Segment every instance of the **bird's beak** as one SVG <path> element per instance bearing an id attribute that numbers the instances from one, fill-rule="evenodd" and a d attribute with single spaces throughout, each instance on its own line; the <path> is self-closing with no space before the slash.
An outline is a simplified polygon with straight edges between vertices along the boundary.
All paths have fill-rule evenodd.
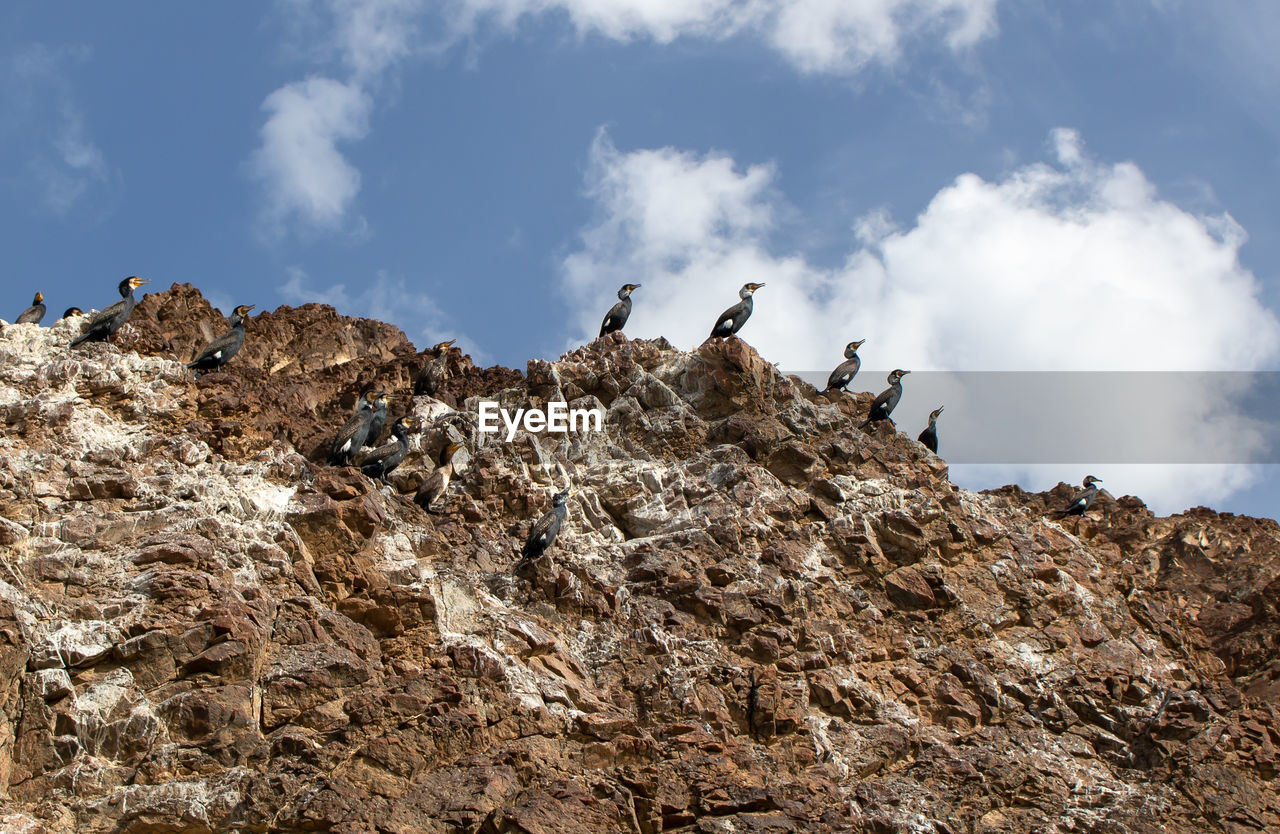
<path id="1" fill-rule="evenodd" d="M 452 339 L 442 343 L 442 346 L 446 348 L 450 347 L 454 345 L 457 339 Z"/>
<path id="2" fill-rule="evenodd" d="M 904 376 L 912 372 L 908 370 L 905 370 L 901 372 L 901 375 Z"/>
<path id="3" fill-rule="evenodd" d="M 940 414 L 942 413 L 945 407 L 946 406 L 941 406 L 937 409 L 937 413 Z"/>
<path id="4" fill-rule="evenodd" d="M 131 284 L 135 287 L 150 283 L 149 279 L 135 278 Z"/>
<path id="5" fill-rule="evenodd" d="M 251 310 L 256 308 L 254 307 L 257 305 L 246 305 L 246 312 Z"/>

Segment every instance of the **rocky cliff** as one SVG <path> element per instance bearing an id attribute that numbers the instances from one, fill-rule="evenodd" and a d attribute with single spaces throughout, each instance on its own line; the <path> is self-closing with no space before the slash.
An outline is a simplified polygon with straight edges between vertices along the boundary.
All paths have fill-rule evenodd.
<path id="1" fill-rule="evenodd" d="M 244 350 L 225 371 L 194 379 L 181 363 L 224 322 L 190 286 L 147 296 L 113 344 L 70 351 L 71 324 L 4 326 L 0 341 L 0 831 L 687 832 L 1234 832 L 1278 830 L 1280 528 L 1274 522 L 1199 511 L 1157 519 L 1137 499 L 1100 497 L 1088 519 L 1052 520 L 1070 491 L 972 493 L 949 484 L 945 464 L 905 435 L 856 429 L 868 400 L 826 395 L 783 375 L 737 338 L 682 354 L 664 343 L 610 337 L 524 371 L 477 368 L 455 351 L 440 399 L 407 396 L 422 358 L 397 329 L 311 305 L 253 317 Z M 388 487 L 322 463 L 328 438 L 369 386 L 401 393 L 391 413 L 419 413 L 431 424 Z M 560 399 L 607 409 L 604 433 L 503 437 L 475 431 L 479 397 L 521 406 Z M 523 535 L 567 477 L 576 486 L 564 531 L 546 558 L 517 567 Z M 428 515 L 411 495 L 451 437 L 468 444 L 444 512 Z"/>

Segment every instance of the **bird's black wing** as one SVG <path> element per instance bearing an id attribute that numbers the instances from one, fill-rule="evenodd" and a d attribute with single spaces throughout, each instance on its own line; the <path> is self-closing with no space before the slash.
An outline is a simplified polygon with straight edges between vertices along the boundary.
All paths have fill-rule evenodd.
<path id="1" fill-rule="evenodd" d="M 331 462 L 343 462 L 362 446 L 368 431 L 369 423 L 372 417 L 371 412 L 356 413 L 340 430 L 333 443 L 330 459 Z"/>
<path id="2" fill-rule="evenodd" d="M 734 331 L 734 326 L 738 317 L 744 309 L 745 301 L 740 302 L 725 310 L 717 320 L 717 322 L 711 333 L 712 337 L 723 337 L 732 335 Z"/>
<path id="3" fill-rule="evenodd" d="M 534 559 L 541 555 L 554 540 L 560 528 L 561 519 L 558 513 L 553 509 L 544 514 L 532 527 L 521 553 L 521 559 Z"/>
<path id="4" fill-rule="evenodd" d="M 44 316 L 46 311 L 46 306 L 42 304 L 31 306 L 21 313 L 17 318 L 15 323 L 33 323 L 38 324 Z"/>
<path id="5" fill-rule="evenodd" d="M 232 328 L 209 343 L 199 355 L 187 366 L 190 368 L 211 363 L 218 365 L 224 364 L 238 351 L 243 339 L 242 331 L 237 328 Z"/>
<path id="6" fill-rule="evenodd" d="M 608 312 L 603 320 L 600 332 L 600 336 L 604 336 L 608 333 L 621 329 L 625 324 L 627 318 L 624 301 L 618 301 Z"/>
<path id="7" fill-rule="evenodd" d="M 873 421 L 885 419 L 891 412 L 896 403 L 894 396 L 896 390 L 891 388 L 877 395 L 871 406 L 868 419 Z"/>
<path id="8" fill-rule="evenodd" d="M 922 431 L 917 439 L 926 446 L 929 450 L 935 454 L 937 453 L 938 445 L 936 429 L 929 427 Z"/>
<path id="9" fill-rule="evenodd" d="M 860 367 L 860 361 L 856 360 L 847 360 L 839 365 L 836 369 L 832 371 L 829 377 L 826 389 L 828 391 L 841 388 L 845 388 L 853 379 Z"/>

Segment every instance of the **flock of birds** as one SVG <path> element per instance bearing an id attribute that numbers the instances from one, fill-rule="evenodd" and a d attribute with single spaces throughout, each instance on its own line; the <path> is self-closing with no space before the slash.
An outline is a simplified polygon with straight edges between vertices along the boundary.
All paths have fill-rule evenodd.
<path id="1" fill-rule="evenodd" d="M 420 419 L 409 414 L 394 421 L 389 442 L 375 446 L 385 425 L 390 394 L 381 390 L 363 393 L 351 418 L 343 425 L 331 445 L 327 463 L 337 466 L 357 465 L 367 477 L 386 483 L 387 476 L 403 462 L 410 448 L 410 436 L 426 428 Z M 207 344 L 187 366 L 198 375 L 222 368 L 238 353 L 244 343 L 246 318 L 254 305 L 236 306 L 229 321 L 230 328 Z M 133 291 L 149 281 L 132 275 L 118 284 L 121 300 L 96 313 L 70 346 L 109 339 L 130 317 L 136 303 Z M 532 526 L 520 555 L 522 563 L 538 559 L 557 538 L 567 513 L 566 503 L 572 492 L 571 487 L 554 494 L 551 508 Z M 430 512 L 436 512 L 454 473 L 454 458 L 463 445 L 452 441 L 443 447 L 435 468 L 417 490 L 414 501 Z M 712 329 L 710 338 L 726 338 L 736 334 L 753 313 L 753 294 L 765 284 L 747 283 L 739 291 L 739 302 L 722 312 Z M 415 377 L 414 395 L 432 395 L 447 376 L 447 350 L 455 343 L 451 340 L 431 347 L 432 357 Z M 888 375 L 889 387 L 874 399 L 863 430 L 888 419 L 902 397 L 901 379 L 910 372 L 897 368 Z M 822 393 L 846 391 L 861 367 L 857 350 L 866 340 L 849 342 L 844 349 L 845 361 L 833 370 Z M 632 311 L 631 293 L 642 285 L 626 283 L 617 291 L 619 301 L 604 315 L 599 336 L 622 330 Z M 1100 479 L 1090 475 L 1058 517 L 1085 514 L 1098 494 Z M 32 305 L 18 316 L 15 323 L 39 324 L 47 312 L 43 295 L 37 291 Z M 930 413 L 928 425 L 917 438 L 935 455 L 938 448 L 936 422 L 943 409 L 942 405 Z M 85 315 L 78 307 L 66 309 L 62 318 Z"/>

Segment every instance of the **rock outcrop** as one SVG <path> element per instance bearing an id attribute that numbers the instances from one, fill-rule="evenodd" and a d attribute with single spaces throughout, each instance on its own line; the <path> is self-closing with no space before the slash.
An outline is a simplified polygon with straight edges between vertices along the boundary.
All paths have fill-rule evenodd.
<path id="1" fill-rule="evenodd" d="M 422 357 L 397 329 L 312 304 L 253 317 L 244 349 L 225 370 L 195 379 L 182 365 L 224 322 L 190 286 L 145 297 L 113 344 L 68 351 L 68 326 L 4 325 L 0 339 L 0 831 L 687 832 L 1235 832 L 1280 830 L 1275 747 L 1280 743 L 1280 530 L 1275 523 L 1200 510 L 1158 519 L 1136 499 L 1101 496 L 1086 519 L 1050 519 L 1071 488 L 1033 495 L 1011 487 L 979 495 L 951 485 L 944 463 L 904 434 L 856 430 L 871 398 L 827 395 L 778 371 L 737 338 L 688 352 L 615 334 L 525 371 L 477 368 L 455 351 L 440 399 L 408 396 Z M 432 424 L 388 487 L 323 463 L 327 439 L 369 386 L 400 393 L 390 416 L 412 411 Z M 604 432 L 503 436 L 476 431 L 479 398 L 521 408 L 557 400 L 605 409 Z M 576 487 L 563 533 L 545 558 L 517 566 L 522 537 L 567 476 Z M 443 512 L 426 514 L 411 495 L 450 438 L 467 442 Z"/>

